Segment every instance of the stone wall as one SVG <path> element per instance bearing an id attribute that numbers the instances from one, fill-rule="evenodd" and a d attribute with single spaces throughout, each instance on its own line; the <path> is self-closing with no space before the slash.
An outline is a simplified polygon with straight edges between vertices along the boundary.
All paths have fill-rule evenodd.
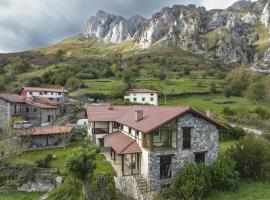
<path id="1" fill-rule="evenodd" d="M 0 129 L 2 126 L 2 128 L 6 126 L 7 125 L 8 125 L 10 117 L 10 104 L 6 101 L 2 99 L 0 99 Z"/>
<path id="2" fill-rule="evenodd" d="M 155 185 L 162 185 L 170 183 L 170 179 L 160 180 L 160 156 L 165 155 L 172 155 L 172 165 L 171 163 L 172 177 L 176 173 L 183 167 L 186 162 L 195 162 L 195 157 L 194 153 L 199 152 L 206 152 L 205 162 L 208 166 L 210 164 L 217 158 L 219 146 L 219 142 L 218 129 L 214 125 L 203 119 L 195 116 L 192 114 L 186 114 L 178 119 L 178 146 L 177 150 L 167 151 L 153 152 L 149 153 L 149 159 L 148 176 L 151 182 Z M 183 148 L 183 132 L 182 127 L 192 127 L 191 132 L 191 149 L 185 150 Z"/>

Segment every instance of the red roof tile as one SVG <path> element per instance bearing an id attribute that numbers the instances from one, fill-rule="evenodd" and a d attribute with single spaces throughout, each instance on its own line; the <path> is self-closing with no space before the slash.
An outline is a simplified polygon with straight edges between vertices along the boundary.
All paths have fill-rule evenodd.
<path id="1" fill-rule="evenodd" d="M 0 98 L 1 98 L 9 102 L 18 103 L 24 103 L 24 98 L 16 94 L 0 94 Z"/>
<path id="2" fill-rule="evenodd" d="M 87 112 L 89 121 L 115 121 L 126 125 L 146 133 L 150 132 L 170 121 L 177 117 L 182 115 L 186 113 L 192 113 L 208 121 L 213 124 L 219 128 L 223 128 L 225 127 L 214 120 L 208 117 L 204 114 L 188 106 L 177 106 L 173 107 L 163 106 L 113 106 L 113 109 L 108 109 L 108 106 L 102 105 L 104 106 L 95 106 L 91 105 L 87 107 Z M 143 110 L 143 120 L 135 121 L 135 110 Z"/>
<path id="3" fill-rule="evenodd" d="M 157 91 L 144 88 L 138 88 L 136 89 L 131 89 L 127 92 L 130 93 L 157 93 Z"/>
<path id="4" fill-rule="evenodd" d="M 40 103 L 48 104 L 53 106 L 57 106 L 58 105 L 57 101 L 51 100 L 47 98 L 36 96 L 33 98 Z"/>
<path id="5" fill-rule="evenodd" d="M 38 107 L 44 109 L 59 109 L 59 107 L 45 104 L 37 102 L 27 99 L 26 98 L 25 103 L 35 107 Z"/>
<path id="6" fill-rule="evenodd" d="M 21 136 L 25 136 L 38 135 L 49 135 L 58 134 L 69 133 L 73 130 L 72 129 L 71 127 L 61 126 L 56 126 L 58 127 L 45 128 L 41 128 L 35 129 L 37 128 L 31 129 L 26 130 L 21 133 Z"/>
<path id="7" fill-rule="evenodd" d="M 136 141 L 131 138 L 123 133 L 119 132 L 114 132 L 116 133 L 107 134 L 109 135 L 104 136 L 104 141 L 106 146 L 111 146 L 117 154 L 127 154 L 136 153 L 140 153 L 142 152 L 140 147 L 136 142 Z"/>

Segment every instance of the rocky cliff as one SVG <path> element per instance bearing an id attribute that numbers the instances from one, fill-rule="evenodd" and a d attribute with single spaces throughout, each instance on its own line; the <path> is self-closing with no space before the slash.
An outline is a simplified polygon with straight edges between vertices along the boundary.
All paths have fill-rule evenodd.
<path id="1" fill-rule="evenodd" d="M 268 29 L 270 21 L 270 0 L 259 0 L 256 2 L 242 0 L 235 3 L 227 9 L 223 10 L 212 10 L 208 11 L 203 7 L 197 7 L 193 5 L 184 6 L 180 5 L 176 5 L 172 7 L 165 7 L 160 11 L 152 15 L 151 19 L 146 19 L 140 16 L 134 16 L 129 19 L 100 11 L 94 16 L 89 19 L 84 33 L 85 37 L 102 39 L 107 42 L 118 43 L 128 39 L 137 43 L 143 48 L 149 48 L 153 45 L 159 45 L 165 48 L 168 46 L 175 46 L 190 52 L 204 54 L 211 59 L 219 59 L 228 64 L 233 63 L 242 63 L 249 64 L 259 62 L 264 62 L 268 57 L 270 45 L 264 43 L 263 52 L 258 52 L 258 44 L 261 44 L 260 39 L 270 32 Z"/>

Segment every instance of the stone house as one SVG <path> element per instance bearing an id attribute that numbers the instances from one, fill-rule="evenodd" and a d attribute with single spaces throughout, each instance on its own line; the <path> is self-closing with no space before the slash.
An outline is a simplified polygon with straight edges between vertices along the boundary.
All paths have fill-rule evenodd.
<path id="1" fill-rule="evenodd" d="M 4 127 L 7 126 L 11 125 L 12 126 L 15 121 L 24 121 L 22 120 L 30 121 L 33 125 L 38 126 L 39 126 L 45 123 L 49 123 L 55 120 L 59 115 L 59 107 L 53 105 L 37 102 L 32 99 L 25 98 L 20 96 L 16 94 L 0 94 L 0 126 Z"/>
<path id="2" fill-rule="evenodd" d="M 140 175 L 144 177 L 148 182 L 157 186 L 168 185 L 173 175 L 183 167 L 186 162 L 201 162 L 207 165 L 210 164 L 217 158 L 219 146 L 219 129 L 224 128 L 221 124 L 214 120 L 210 114 L 207 115 L 187 106 L 168 107 L 148 106 L 122 106 L 102 105 L 100 106 L 90 105 L 87 107 L 88 123 L 88 134 L 92 141 L 107 150 L 113 164 L 118 164 L 121 170 L 118 174 L 119 176 Z"/>
<path id="3" fill-rule="evenodd" d="M 61 126 L 56 126 L 58 127 L 43 128 L 39 128 L 29 129 L 24 131 L 20 134 L 22 142 L 27 145 L 28 148 L 43 148 L 54 147 L 58 146 L 59 147 L 66 146 L 69 141 L 71 137 L 72 129 L 71 127 Z"/>
<path id="4" fill-rule="evenodd" d="M 146 104 L 153 105 L 158 105 L 158 92 L 154 90 L 146 89 L 140 88 L 142 89 L 130 89 L 127 93 L 129 94 L 125 96 L 124 95 L 124 100 L 134 103 Z"/>
<path id="5" fill-rule="evenodd" d="M 14 122 L 15 121 L 21 120 L 21 110 L 23 107 L 25 103 L 23 99 L 23 98 L 18 95 L 14 94 L 12 95 L 4 94 L 0 94 L 0 127 L 3 127 L 1 128 L 8 126 Z"/>

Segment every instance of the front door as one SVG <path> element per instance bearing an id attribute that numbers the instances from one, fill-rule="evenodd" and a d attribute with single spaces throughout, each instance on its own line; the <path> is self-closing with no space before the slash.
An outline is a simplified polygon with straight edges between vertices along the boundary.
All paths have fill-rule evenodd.
<path id="1" fill-rule="evenodd" d="M 99 138 L 99 147 L 102 147 L 103 149 L 104 145 L 104 138 Z"/>
<path id="2" fill-rule="evenodd" d="M 51 116 L 49 114 L 47 117 L 47 122 L 51 122 Z"/>

